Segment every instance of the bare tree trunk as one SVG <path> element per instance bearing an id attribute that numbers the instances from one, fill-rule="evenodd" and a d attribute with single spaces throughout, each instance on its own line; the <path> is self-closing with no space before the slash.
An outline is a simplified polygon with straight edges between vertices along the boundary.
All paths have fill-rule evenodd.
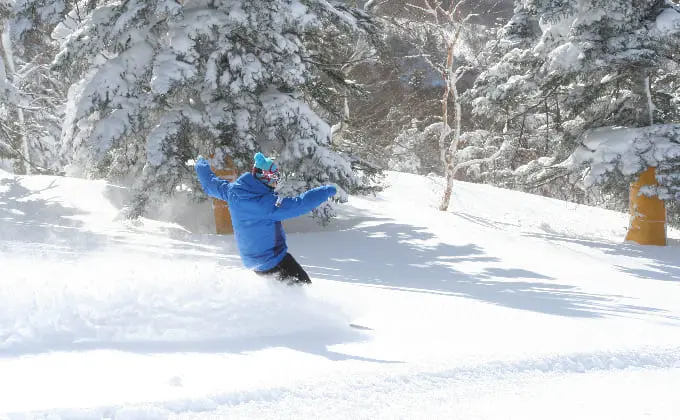
<path id="1" fill-rule="evenodd" d="M 447 152 L 446 166 L 445 170 L 446 178 L 446 186 L 442 200 L 439 209 L 442 211 L 446 211 L 449 205 L 455 176 L 459 168 L 454 166 L 454 160 L 455 154 L 458 148 L 461 132 L 461 106 L 458 99 L 458 95 L 454 79 L 452 90 L 452 96 L 454 100 L 455 114 L 456 112 L 453 138 Z"/>
<path id="2" fill-rule="evenodd" d="M 447 45 L 447 55 L 446 68 L 443 74 L 445 84 L 443 96 L 441 100 L 442 104 L 442 124 L 439 141 L 440 159 L 445 170 L 447 164 L 446 143 L 447 138 L 451 130 L 448 122 L 449 118 L 448 111 L 448 101 L 451 91 L 449 80 L 450 78 L 450 70 L 453 65 L 453 45 Z"/>
<path id="3" fill-rule="evenodd" d="M 644 80 L 645 91 L 647 103 L 647 107 L 649 115 L 649 125 L 652 126 L 654 125 L 654 120 L 653 115 L 654 107 L 651 95 L 650 81 L 650 77 L 651 76 L 647 75 Z"/>
<path id="4" fill-rule="evenodd" d="M 4 27 L 0 36 L 0 41 L 1 47 L 0 51 L 3 55 L 4 62 L 6 63 L 5 68 L 7 80 L 16 84 L 16 72 L 11 43 L 9 36 L 9 27 Z M 19 134 L 21 146 L 21 164 L 26 175 L 31 173 L 30 146 L 29 141 L 26 135 L 25 119 L 23 110 L 21 106 L 17 106 L 17 116 L 19 128 Z"/>
<path id="5" fill-rule="evenodd" d="M 444 143 L 443 138 L 440 138 L 440 146 L 442 155 L 444 159 L 444 170 L 446 178 L 446 186 L 439 210 L 443 211 L 447 210 L 450 202 L 455 174 L 454 167 L 454 159 L 459 143 L 461 132 L 461 106 L 457 90 L 457 78 L 454 73 L 453 68 L 454 63 L 453 58 L 454 49 L 457 43 L 460 33 L 460 25 L 449 44 L 447 53 L 446 84 L 447 100 L 449 95 L 452 97 L 455 111 L 455 121 L 453 131 L 453 137 L 448 147 L 444 147 Z M 448 106 L 445 113 L 446 118 L 444 126 L 447 131 L 447 136 L 451 130 L 448 124 Z"/>

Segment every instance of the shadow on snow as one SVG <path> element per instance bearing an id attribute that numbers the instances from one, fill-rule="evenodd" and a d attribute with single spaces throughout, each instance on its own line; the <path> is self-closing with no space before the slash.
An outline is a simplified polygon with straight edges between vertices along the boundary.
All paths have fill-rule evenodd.
<path id="1" fill-rule="evenodd" d="M 554 315 L 576 317 L 603 317 L 613 315 L 628 315 L 653 312 L 661 313 L 666 312 L 656 308 L 620 304 L 614 301 L 618 296 L 587 293 L 575 286 L 556 283 L 556 279 L 537 272 L 522 268 L 510 267 L 495 256 L 486 254 L 483 249 L 474 244 L 457 245 L 442 243 L 428 228 L 397 223 L 389 219 L 364 218 L 358 214 L 346 221 L 341 221 L 331 243 L 316 244 L 311 240 L 297 242 L 292 248 L 313 277 L 356 283 L 367 286 L 451 295 L 470 298 L 502 306 Z M 460 263 L 482 263 L 482 272 L 470 274 L 458 270 Z M 669 263 L 664 266 L 666 270 L 678 270 Z"/>
<path id="2" fill-rule="evenodd" d="M 551 241 L 571 243 L 596 249 L 601 251 L 607 254 L 623 256 L 629 258 L 644 258 L 653 262 L 644 264 L 650 268 L 635 268 L 620 266 L 615 267 L 621 271 L 646 280 L 673 281 L 680 281 L 680 265 L 678 265 L 677 248 L 673 246 L 661 247 L 657 246 L 647 247 L 631 243 L 613 243 L 605 241 L 589 240 L 569 237 L 564 235 L 551 233 L 531 233 L 524 236 L 537 237 Z"/>
<path id="3" fill-rule="evenodd" d="M 214 234 L 212 244 L 206 244 L 203 238 L 172 226 L 167 226 L 156 232 L 149 232 L 141 228 L 141 222 L 119 223 L 120 232 L 97 233 L 87 230 L 83 222 L 77 218 L 88 214 L 82 210 L 65 206 L 58 201 L 38 197 L 37 194 L 56 188 L 56 179 L 42 190 L 30 190 L 20 184 L 19 177 L 0 179 L 0 249 L 19 251 L 16 246 L 28 248 L 29 252 L 41 249 L 66 260 L 76 260 L 82 258 L 83 254 L 101 251 L 110 245 L 121 245 L 134 249 L 135 253 L 162 254 L 191 259 L 191 255 L 205 255 L 217 260 L 226 261 L 229 265 L 240 266 L 238 257 L 230 254 L 236 252 L 232 238 Z M 118 190 L 114 187 L 106 187 L 106 198 L 119 208 L 124 204 L 112 199 L 111 191 Z M 158 242 L 137 239 L 134 234 L 146 236 L 158 236 L 162 240 Z"/>
<path id="4" fill-rule="evenodd" d="M 47 191 L 55 187 L 55 181 L 40 191 L 33 191 L 23 187 L 19 182 L 19 178 L 10 178 L 0 179 L 0 187 L 7 190 L 0 193 L 0 246 L 14 246 L 18 243 L 29 245 L 34 244 L 48 244 L 51 250 L 60 251 L 65 254 L 73 254 L 73 258 L 77 258 L 79 253 L 93 250 L 108 241 L 107 237 L 82 230 L 83 223 L 75 218 L 85 213 L 77 209 L 65 207 L 57 201 L 48 200 L 31 196 L 37 193 Z M 8 241 L 8 245 L 2 245 L 3 240 Z"/>

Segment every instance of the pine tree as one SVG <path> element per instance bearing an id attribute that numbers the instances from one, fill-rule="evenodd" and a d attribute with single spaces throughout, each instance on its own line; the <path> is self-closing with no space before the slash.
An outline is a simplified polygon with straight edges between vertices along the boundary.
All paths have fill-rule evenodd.
<path id="1" fill-rule="evenodd" d="M 16 70 L 14 56 L 10 38 L 12 11 L 12 2 L 8 0 L 0 0 L 0 167 L 25 174 L 29 169 L 25 133 L 23 133 L 23 125 L 19 117 L 21 110 L 19 106 L 21 102 L 21 96 L 16 84 L 15 74 Z"/>
<path id="2" fill-rule="evenodd" d="M 473 89 L 467 92 L 466 97 L 474 107 L 473 112 L 479 125 L 487 128 L 492 127 L 499 131 L 513 131 L 521 126 L 526 117 L 525 109 L 531 107 L 530 101 L 532 96 L 536 96 L 535 85 L 531 77 L 541 64 L 531 50 L 540 37 L 540 30 L 538 21 L 525 6 L 523 1 L 517 1 L 513 15 L 507 23 L 497 31 L 496 38 L 489 41 L 486 46 L 483 59 L 491 64 L 476 80 Z"/>
<path id="3" fill-rule="evenodd" d="M 10 123 L 10 116 L 11 104 L 16 102 L 12 97 L 14 93 L 13 86 L 8 83 L 5 65 L 5 51 L 3 43 L 0 38 L 0 169 L 11 169 L 12 163 L 10 159 L 14 157 L 13 135 Z M 11 3 L 7 0 L 0 0 L 0 36 L 4 33 L 8 21 L 11 8 Z"/>
<path id="4" fill-rule="evenodd" d="M 22 143 L 20 157 L 24 164 L 24 171 L 51 173 L 57 172 L 63 166 L 58 153 L 63 115 L 62 110 L 66 88 L 58 73 L 49 67 L 57 49 L 57 44 L 49 35 L 55 24 L 44 21 L 39 8 L 59 9 L 62 3 L 58 1 L 34 0 L 16 0 L 9 12 L 5 42 L 6 49 L 12 53 L 11 79 L 19 98 L 14 113 L 16 117 L 16 131 Z"/>
<path id="5" fill-rule="evenodd" d="M 628 141 L 628 134 L 612 139 L 611 143 L 598 141 L 598 145 L 584 144 L 590 151 L 583 156 L 583 141 L 598 133 L 620 127 L 628 128 L 644 142 L 663 148 L 666 141 L 674 142 L 672 133 L 677 129 L 666 125 L 680 122 L 667 97 L 666 87 L 671 80 L 678 80 L 678 50 L 680 46 L 680 13 L 676 6 L 663 0 L 621 0 L 613 2 L 596 1 L 587 3 L 563 2 L 557 8 L 553 2 L 537 1 L 534 5 L 535 11 L 549 23 L 536 50 L 547 58 L 541 70 L 542 91 L 554 91 L 558 93 L 561 105 L 559 122 L 564 128 L 566 145 L 576 152 L 563 167 L 575 169 L 586 163 L 588 170 L 587 180 L 604 183 L 605 190 L 626 198 L 630 179 L 650 166 L 660 166 L 661 174 L 677 171 L 675 167 L 665 167 L 673 156 L 660 151 L 651 159 L 646 156 L 647 151 Z M 620 157 L 611 160 L 599 148 L 616 150 Z M 603 165 L 607 168 L 603 173 L 600 169 Z"/>
<path id="6" fill-rule="evenodd" d="M 496 38 L 488 42 L 482 61 L 490 64 L 476 80 L 472 89 L 465 93 L 465 103 L 472 107 L 474 126 L 478 131 L 467 134 L 464 148 L 459 152 L 458 160 L 463 162 L 473 156 L 483 156 L 495 153 L 503 147 L 508 151 L 485 165 L 472 166 L 467 171 L 467 178 L 472 181 L 490 182 L 507 187 L 516 187 L 515 178 L 511 175 L 513 170 L 540 156 L 539 150 L 550 149 L 545 143 L 546 134 L 540 131 L 546 119 L 543 110 L 546 99 L 542 96 L 534 77 L 542 62 L 532 49 L 542 35 L 538 20 L 526 6 L 525 1 L 515 1 L 514 13 L 507 23 L 497 31 Z M 548 110 L 548 120 L 553 118 Z"/>
<path id="7" fill-rule="evenodd" d="M 534 118 L 529 119 L 529 126 L 519 125 L 532 131 L 536 140 L 541 132 L 545 134 L 545 141 L 535 143 L 540 157 L 515 170 L 514 175 L 523 175 L 525 182 L 547 182 L 570 175 L 573 168 L 587 162 L 577 162 L 583 155 L 574 156 L 564 165 L 554 165 L 570 156 L 592 130 L 618 126 L 634 128 L 677 122 L 677 113 L 672 106 L 674 86 L 677 76 L 677 54 L 679 43 L 676 6 L 663 0 L 576 1 L 535 0 L 517 3 L 514 19 L 522 21 L 528 13 L 541 23 L 540 39 L 505 53 L 497 69 L 504 69 L 495 89 L 491 88 L 476 98 L 480 113 L 489 112 L 488 99 L 508 95 L 509 88 L 516 88 L 509 93 L 520 102 L 506 101 L 507 114 L 517 127 L 517 116 L 526 122 L 527 110 L 535 110 Z M 608 189 L 624 197 L 631 173 L 618 170 L 615 163 L 611 168 L 616 174 L 609 178 Z M 640 157 L 636 150 L 628 150 L 633 155 Z M 639 163 L 636 170 L 642 170 L 644 165 Z M 539 126 L 541 114 L 545 116 Z"/>
<path id="8" fill-rule="evenodd" d="M 69 76 L 71 84 L 62 141 L 65 152 L 72 159 L 71 172 L 105 177 L 135 187 L 138 197 L 132 211 L 133 215 L 142 214 L 154 195 L 167 195 L 194 182 L 194 175 L 184 162 L 200 153 L 213 155 L 217 167 L 227 155 L 241 171 L 248 169 L 256 150 L 275 155 L 280 168 L 288 177 L 288 187 L 297 190 L 332 181 L 348 191 L 364 182 L 354 171 L 349 158 L 332 150 L 330 146 L 330 127 L 309 104 L 314 100 L 307 89 L 324 64 L 311 61 L 306 41 L 321 29 L 319 14 L 326 13 L 341 19 L 355 30 L 362 30 L 362 24 L 350 10 L 324 1 L 297 1 L 127 0 L 122 2 L 90 1 L 88 8 L 77 11 L 73 6 L 61 15 L 77 25 L 77 30 L 63 37 L 61 50 L 55 61 L 56 67 Z"/>
<path id="9" fill-rule="evenodd" d="M 3 67 L 3 80 L 12 90 L 11 98 L 7 98 L 3 107 L 4 118 L 3 135 L 9 139 L 5 149 L 11 148 L 16 170 L 23 173 L 37 172 L 44 173 L 53 173 L 59 170 L 62 165 L 58 155 L 61 122 L 63 118 L 62 108 L 65 95 L 65 86 L 57 73 L 50 68 L 50 63 L 54 57 L 57 45 L 49 35 L 53 26 L 43 20 L 36 6 L 52 9 L 58 9 L 61 3 L 42 0 L 18 0 L 5 3 L 3 14 L 4 18 L 2 43 Z"/>

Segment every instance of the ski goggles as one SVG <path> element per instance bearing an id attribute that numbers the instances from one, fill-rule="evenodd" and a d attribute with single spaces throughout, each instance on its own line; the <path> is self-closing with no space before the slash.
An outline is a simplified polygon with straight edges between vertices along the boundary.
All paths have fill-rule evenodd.
<path id="1" fill-rule="evenodd" d="M 258 179 L 266 181 L 268 183 L 278 182 L 280 178 L 280 174 L 278 169 L 273 165 L 273 170 L 263 170 L 259 168 L 254 168 L 254 174 Z"/>
<path id="2" fill-rule="evenodd" d="M 279 181 L 280 177 L 279 171 L 277 170 L 273 170 L 275 171 L 262 171 L 261 178 L 267 180 L 268 183 L 277 182 Z"/>

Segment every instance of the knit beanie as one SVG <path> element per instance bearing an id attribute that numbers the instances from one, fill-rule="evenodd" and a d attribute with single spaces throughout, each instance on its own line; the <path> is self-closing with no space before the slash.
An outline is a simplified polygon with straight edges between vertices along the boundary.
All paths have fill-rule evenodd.
<path id="1" fill-rule="evenodd" d="M 276 164 L 271 158 L 267 158 L 265 155 L 258 151 L 254 157 L 254 167 L 264 171 L 276 172 L 278 170 Z"/>
<path id="2" fill-rule="evenodd" d="M 279 173 L 278 168 L 276 164 L 271 158 L 268 158 L 263 154 L 259 152 L 254 156 L 254 165 L 252 171 L 253 175 L 261 181 L 267 185 L 272 186 L 278 181 L 279 177 Z"/>

